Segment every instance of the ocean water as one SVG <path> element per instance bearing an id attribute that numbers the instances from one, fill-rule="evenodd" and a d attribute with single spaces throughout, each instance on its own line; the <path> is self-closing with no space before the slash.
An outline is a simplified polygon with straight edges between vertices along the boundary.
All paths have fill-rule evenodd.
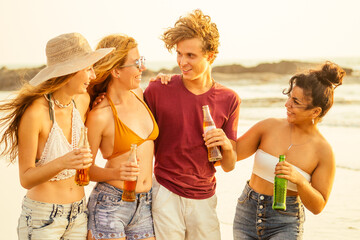
<path id="1" fill-rule="evenodd" d="M 337 64 L 342 67 L 351 68 L 355 71 L 360 71 L 360 57 L 327 57 L 317 58 L 295 59 L 260 59 L 262 58 L 254 59 L 222 59 L 220 54 L 213 64 L 213 66 L 216 66 L 232 64 L 240 64 L 246 67 L 252 67 L 257 65 L 261 63 L 272 63 L 279 62 L 283 60 L 290 61 L 295 61 L 310 62 L 321 63 L 327 61 L 331 61 Z M 176 62 L 176 58 L 175 54 L 168 60 L 164 60 L 160 61 L 151 59 L 152 58 L 147 58 L 146 65 L 147 68 L 152 70 L 157 71 L 163 68 L 167 69 L 171 69 L 176 66 L 177 66 Z M 14 67 L 16 66 L 11 66 Z"/>
<path id="2" fill-rule="evenodd" d="M 287 97 L 282 94 L 282 90 L 286 88 L 288 85 L 274 84 L 252 85 L 240 86 L 231 83 L 229 84 L 223 83 L 237 92 L 243 101 L 241 116 L 241 120 L 260 120 L 266 117 L 286 117 L 286 111 L 284 107 Z M 360 127 L 360 84 L 351 84 L 347 85 L 345 84 L 335 89 L 334 100 L 334 105 L 323 119 L 321 125 L 330 126 Z M 252 106 L 247 108 L 246 103 L 249 102 L 249 105 L 256 100 L 261 101 L 262 106 L 256 107 Z"/>
<path id="3" fill-rule="evenodd" d="M 355 71 L 360 71 L 360 57 L 330 57 L 298 59 L 267 59 L 263 58 L 251 59 L 243 59 L 239 58 L 229 59 L 223 59 L 220 54 L 216 60 L 213 64 L 213 66 L 217 66 L 231 64 L 240 64 L 246 67 L 252 67 L 257 65 L 261 63 L 273 63 L 283 61 L 281 60 L 293 61 L 314 62 L 321 63 L 328 60 L 333 62 L 343 67 L 351 68 Z M 158 60 L 151 58 L 146 58 L 146 67 L 151 70 L 156 71 L 163 69 L 171 69 L 177 65 L 176 60 L 176 55 L 174 54 L 167 59 L 169 60 Z M 12 69 L 37 67 L 46 64 L 45 62 L 41 63 L 39 62 L 37 63 L 26 63 L 10 64 L 0 65 L 0 68 L 5 67 Z"/>

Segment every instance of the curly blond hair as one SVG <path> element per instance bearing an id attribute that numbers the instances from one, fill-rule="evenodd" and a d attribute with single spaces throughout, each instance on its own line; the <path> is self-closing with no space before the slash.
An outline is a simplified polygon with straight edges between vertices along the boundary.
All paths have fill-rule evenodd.
<path id="1" fill-rule="evenodd" d="M 137 43 L 134 38 L 130 37 L 126 35 L 117 34 L 113 34 L 105 37 L 98 43 L 96 49 L 103 48 L 110 48 L 114 46 L 115 50 L 94 64 L 94 70 L 96 75 L 96 79 L 91 82 L 88 88 L 88 92 L 90 96 L 90 109 L 93 103 L 93 102 L 100 93 L 106 92 L 109 83 L 111 79 L 111 71 L 116 68 L 124 64 L 127 59 L 128 53 L 130 50 L 137 47 Z"/>
<path id="2" fill-rule="evenodd" d="M 168 28 L 161 37 L 165 44 L 165 47 L 171 52 L 175 47 L 175 45 L 181 41 L 194 38 L 198 38 L 203 42 L 202 50 L 204 54 L 212 52 L 214 56 L 212 59 L 211 63 L 214 61 L 218 53 L 219 41 L 219 33 L 216 24 L 212 22 L 210 16 L 206 15 L 199 9 L 197 9 L 185 16 L 180 17 L 177 21 L 172 28 Z"/>

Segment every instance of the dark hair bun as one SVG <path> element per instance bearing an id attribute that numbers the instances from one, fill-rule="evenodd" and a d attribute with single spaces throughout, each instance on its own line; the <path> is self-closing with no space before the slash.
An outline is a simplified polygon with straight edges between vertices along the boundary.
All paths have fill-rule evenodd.
<path id="1" fill-rule="evenodd" d="M 346 74 L 344 70 L 342 68 L 335 64 L 329 61 L 328 61 L 322 66 L 321 70 L 317 71 L 317 76 L 319 81 L 323 84 L 330 87 L 331 86 L 335 88 L 340 85 L 342 84 L 343 78 Z"/>

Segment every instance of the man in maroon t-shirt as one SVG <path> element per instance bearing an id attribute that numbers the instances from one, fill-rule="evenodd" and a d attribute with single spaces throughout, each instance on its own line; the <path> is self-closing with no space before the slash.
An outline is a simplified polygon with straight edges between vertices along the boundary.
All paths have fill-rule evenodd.
<path id="1" fill-rule="evenodd" d="M 155 117 L 159 127 L 159 136 L 155 142 L 155 161 L 154 172 L 156 179 L 153 186 L 153 214 L 156 238 L 160 240 L 205 239 L 220 239 L 220 230 L 216 210 L 217 199 L 215 193 L 216 184 L 214 163 L 208 161 L 206 144 L 221 146 L 222 160 L 218 164 L 227 172 L 235 168 L 236 156 L 235 150 L 240 100 L 235 92 L 214 81 L 211 75 L 211 65 L 215 59 L 218 52 L 219 40 L 219 35 L 216 25 L 212 23 L 210 17 L 205 15 L 200 10 L 196 10 L 190 14 L 181 18 L 176 22 L 174 27 L 167 30 L 162 37 L 168 50 L 176 49 L 177 55 L 177 61 L 182 74 L 173 76 L 171 80 L 166 86 L 159 81 L 151 82 L 144 93 L 145 99 Z M 208 105 L 214 121 L 218 128 L 208 132 L 205 138 L 203 138 L 203 116 L 202 105 Z"/>

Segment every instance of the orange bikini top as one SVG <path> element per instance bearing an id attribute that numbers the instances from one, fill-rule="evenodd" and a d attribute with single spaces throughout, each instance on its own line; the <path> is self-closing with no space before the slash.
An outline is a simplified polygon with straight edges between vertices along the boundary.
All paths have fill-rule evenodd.
<path id="1" fill-rule="evenodd" d="M 131 144 L 137 144 L 137 147 L 143 143 L 148 140 L 155 140 L 159 133 L 158 125 L 157 124 L 152 113 L 144 101 L 137 96 L 134 92 L 132 92 L 141 103 L 145 106 L 149 113 L 153 122 L 153 130 L 150 134 L 146 139 L 141 138 L 132 130 L 123 123 L 119 118 L 115 107 L 111 99 L 107 96 L 108 101 L 113 113 L 115 125 L 115 130 L 114 147 L 112 155 L 106 159 L 111 159 L 120 155 L 130 150 Z"/>

